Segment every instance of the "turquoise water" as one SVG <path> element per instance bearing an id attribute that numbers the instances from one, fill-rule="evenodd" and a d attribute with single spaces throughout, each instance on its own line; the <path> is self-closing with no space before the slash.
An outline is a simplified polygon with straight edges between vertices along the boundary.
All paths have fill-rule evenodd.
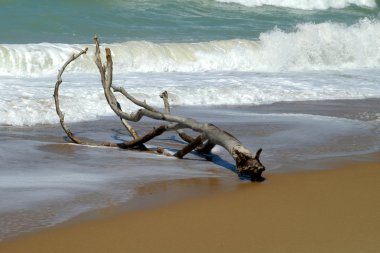
<path id="1" fill-rule="evenodd" d="M 342 23 L 350 25 L 365 17 L 372 19 L 379 19 L 379 7 L 374 7 L 351 5 L 346 8 L 331 8 L 324 11 L 310 5 L 308 10 L 265 6 L 251 7 L 234 3 L 224 3 L 211 0 L 164 0 L 160 1 L 152 0 L 141 1 L 137 0 L 128 1 L 116 0 L 107 1 L 95 0 L 83 0 L 77 1 L 71 0 L 59 1 L 37 0 L 33 1 L 25 0 L 1 0 L 0 5 L 0 43 L 19 43 L 17 44 L 46 42 L 61 43 L 91 43 L 91 39 L 96 33 L 106 42 L 122 42 L 132 40 L 145 40 L 153 42 L 192 42 L 233 39 L 257 39 L 261 33 L 269 31 L 276 27 L 286 31 L 295 31 L 297 24 L 309 23 L 321 23 L 325 22 Z M 371 1 L 361 1 L 370 5 Z"/>
<path id="2" fill-rule="evenodd" d="M 280 0 L 163 0 L 127 1 L 119 0 L 105 1 L 95 0 L 67 1 L 27 0 L 1 0 L 0 8 L 0 125 L 28 125 L 57 123 L 50 87 L 54 83 L 57 71 L 70 55 L 86 47 L 90 48 L 89 53 L 67 68 L 68 79 L 67 103 L 69 112 L 81 107 L 83 113 L 69 119 L 81 121 L 112 114 L 104 102 L 96 68 L 93 63 L 93 35 L 98 35 L 102 43 L 107 43 L 115 55 L 114 64 L 115 78 L 133 94 L 141 96 L 155 106 L 161 106 L 161 101 L 157 96 L 163 89 L 172 93 L 172 105 L 234 105 L 267 104 L 283 101 L 378 98 L 380 94 L 380 28 L 379 1 L 369 0 L 306 1 Z M 80 94 L 80 100 L 71 98 L 70 94 Z M 18 93 L 11 92 L 16 88 Z"/>

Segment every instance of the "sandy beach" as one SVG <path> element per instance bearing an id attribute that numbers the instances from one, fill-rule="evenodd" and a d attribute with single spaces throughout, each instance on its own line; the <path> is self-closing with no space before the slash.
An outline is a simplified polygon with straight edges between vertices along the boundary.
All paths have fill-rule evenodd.
<path id="1" fill-rule="evenodd" d="M 179 201 L 162 206 L 105 217 L 94 220 L 65 225 L 35 233 L 0 244 L 0 253 L 35 252 L 320 252 L 380 252 L 380 204 L 379 200 L 380 184 L 380 154 L 356 157 L 333 163 L 334 169 L 277 173 L 266 173 L 267 180 L 263 183 L 242 183 L 232 190 Z"/>

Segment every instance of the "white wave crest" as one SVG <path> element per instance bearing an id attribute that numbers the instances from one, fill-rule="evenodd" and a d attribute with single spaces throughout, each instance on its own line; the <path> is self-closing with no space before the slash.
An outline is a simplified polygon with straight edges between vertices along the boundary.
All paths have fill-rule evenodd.
<path id="1" fill-rule="evenodd" d="M 368 68 L 380 68 L 380 22 L 364 19 L 356 24 L 350 26 L 329 22 L 318 24 L 304 24 L 298 25 L 295 32 L 288 33 L 277 29 L 261 34 L 257 41 L 241 40 L 232 40 L 197 43 L 157 44 L 146 42 L 132 42 L 116 45 L 113 51 L 116 56 L 114 60 L 116 64 L 115 69 L 142 72 L 195 72 L 218 71 L 250 71 L 267 72 L 313 70 L 330 70 Z"/>
<path id="2" fill-rule="evenodd" d="M 261 65 L 260 69 L 267 71 L 296 70 L 336 70 L 347 69 L 370 68 L 380 68 L 380 23 L 376 21 L 371 21 L 367 19 L 363 19 L 357 24 L 350 26 L 342 24 L 331 23 L 313 24 L 306 24 L 298 25 L 296 33 L 286 33 L 278 29 L 265 33 L 260 36 L 260 52 L 253 55 L 259 57 Z"/>
<path id="3" fill-rule="evenodd" d="M 25 76 L 39 76 L 48 75 L 53 73 L 57 73 L 57 71 L 68 58 L 71 54 L 81 51 L 79 50 L 84 48 L 80 45 L 57 44 L 45 43 L 39 44 L 10 44 L 0 45 L 0 75 Z M 80 71 L 84 71 L 83 67 L 77 70 Z M 83 64 L 82 60 L 81 64 Z"/>
<path id="4" fill-rule="evenodd" d="M 342 9 L 347 7 L 351 5 L 355 5 L 360 7 L 369 8 L 376 8 L 376 0 L 300 0 L 241 0 L 216 0 L 217 2 L 230 3 L 235 3 L 243 5 L 249 7 L 257 7 L 266 5 L 289 8 L 307 10 L 325 10 L 331 8 L 338 9 Z"/>
<path id="5" fill-rule="evenodd" d="M 318 24 L 307 23 L 298 25 L 295 32 L 287 32 L 277 29 L 261 34 L 257 41 L 241 40 L 230 40 L 193 43 L 164 43 L 160 44 L 142 41 L 103 45 L 111 48 L 114 55 L 114 67 L 115 73 L 119 72 L 198 72 L 221 71 L 246 71 L 267 72 L 313 70 L 336 70 L 343 69 L 380 68 L 380 22 L 364 19 L 356 24 L 350 26 L 329 22 Z M 97 69 L 93 62 L 93 46 L 89 45 L 45 44 L 7 45 L 0 45 L 0 75 L 25 76 L 42 76 L 48 74 L 55 74 L 69 55 L 87 46 L 90 47 L 89 53 L 69 66 L 68 71 L 83 73 L 96 73 Z"/>

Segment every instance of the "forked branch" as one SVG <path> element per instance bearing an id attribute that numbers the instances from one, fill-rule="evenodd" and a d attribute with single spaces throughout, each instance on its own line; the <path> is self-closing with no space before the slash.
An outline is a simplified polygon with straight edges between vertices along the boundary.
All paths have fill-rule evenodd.
<path id="1" fill-rule="evenodd" d="M 241 176 L 246 176 L 250 177 L 252 181 L 262 181 L 262 173 L 265 169 L 260 160 L 261 148 L 254 155 L 237 139 L 234 136 L 212 124 L 202 123 L 190 118 L 177 116 L 170 113 L 170 106 L 168 98 L 168 94 L 166 91 L 161 94 L 164 104 L 164 111 L 160 111 L 147 103 L 136 98 L 129 93 L 122 87 L 113 86 L 113 62 L 110 48 L 105 48 L 106 58 L 106 63 L 102 64 L 99 41 L 95 36 L 95 62 L 98 68 L 106 100 L 111 108 L 115 113 L 125 124 L 134 139 L 132 141 L 114 144 L 106 143 L 110 146 L 116 146 L 121 148 L 146 150 L 143 144 L 167 131 L 177 131 L 180 137 L 188 143 L 173 156 L 182 158 L 191 151 L 195 150 L 205 154 L 209 154 L 215 145 L 219 145 L 228 151 L 236 163 L 236 172 Z M 62 81 L 61 77 L 67 65 L 76 59 L 82 54 L 86 53 L 87 49 L 76 55 L 73 55 L 63 66 L 58 75 L 56 89 L 54 95 L 56 102 L 57 114 L 59 115 L 62 127 L 71 140 L 79 144 L 83 144 L 83 142 L 73 135 L 64 123 L 64 117 L 59 107 L 58 92 L 58 88 Z M 157 120 L 166 121 L 167 124 L 156 127 L 152 129 L 140 138 L 127 121 L 138 122 L 142 117 L 146 117 Z M 120 93 L 128 100 L 140 108 L 134 112 L 128 113 L 122 110 L 114 92 Z M 198 133 L 198 137 L 194 138 L 186 134 L 182 129 L 188 129 Z M 158 153 L 165 153 L 160 147 Z"/>

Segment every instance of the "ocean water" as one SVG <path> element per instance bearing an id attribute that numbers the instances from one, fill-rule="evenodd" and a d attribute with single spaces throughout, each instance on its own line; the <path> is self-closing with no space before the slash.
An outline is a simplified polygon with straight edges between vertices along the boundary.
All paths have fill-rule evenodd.
<path id="1" fill-rule="evenodd" d="M 104 1 L 44 1 L 2 0 L 0 6 L 0 125 L 28 126 L 38 124 L 51 124 L 57 121 L 51 96 L 56 74 L 62 63 L 73 53 L 88 46 L 89 53 L 70 66 L 64 77 L 65 90 L 62 101 L 71 115 L 71 110 L 77 112 L 68 121 L 84 121 L 111 114 L 110 110 L 106 108 L 93 59 L 93 35 L 98 35 L 103 45 L 111 48 L 114 55 L 116 84 L 126 86 L 131 94 L 142 97 L 154 105 L 161 105 L 156 94 L 165 89 L 172 93 L 172 105 L 217 105 L 266 104 L 281 101 L 290 101 L 346 98 L 351 99 L 379 97 L 380 41 L 380 19 L 378 2 L 372 0 L 308 1 L 204 0 L 124 1 L 120 0 Z M 72 97 L 76 93 L 80 99 Z"/>
<path id="2" fill-rule="evenodd" d="M 114 63 L 114 84 L 125 87 L 131 94 L 155 106 L 163 106 L 158 95 L 165 90 L 169 91 L 171 104 L 185 114 L 199 117 L 198 108 L 208 107 L 201 120 L 215 122 L 225 127 L 242 139 L 249 148 L 265 147 L 264 156 L 268 169 L 281 169 L 285 163 L 336 156 L 365 153 L 379 149 L 380 94 L 380 0 L 375 0 L 283 0 L 108 0 L 54 0 L 0 0 L 0 193 L 0 240 L 42 227 L 54 225 L 86 211 L 106 206 L 110 203 L 123 203 L 133 197 L 135 188 L 145 182 L 173 179 L 232 176 L 228 170 L 210 171 L 211 164 L 192 157 L 193 161 L 174 161 L 166 158 L 130 152 L 76 147 L 67 144 L 59 127 L 52 96 L 58 68 L 73 54 L 89 46 L 89 52 L 70 65 L 64 74 L 61 95 L 62 108 L 69 123 L 77 127 L 75 131 L 88 137 L 115 141 L 120 139 L 121 126 L 109 125 L 108 119 L 113 114 L 106 104 L 94 60 L 93 36 L 97 34 L 103 47 L 111 47 Z M 221 150 L 215 149 L 216 153 L 227 162 L 218 162 L 219 168 L 232 169 Z M 366 106 L 348 102 L 336 109 L 337 101 L 362 101 Z M 305 106 L 312 101 L 331 101 L 322 102 L 308 111 Z M 295 114 L 286 102 L 294 103 L 302 114 Z M 239 132 L 233 122 L 243 122 L 248 125 Z M 158 140 L 158 145 L 164 145 L 174 136 L 167 136 Z M 104 129 L 95 128 L 90 124 L 100 121 Z M 136 108 L 127 103 L 122 106 L 128 111 Z M 152 168 L 152 163 L 161 165 L 160 169 Z M 256 113 L 262 107 L 264 112 Z"/>

